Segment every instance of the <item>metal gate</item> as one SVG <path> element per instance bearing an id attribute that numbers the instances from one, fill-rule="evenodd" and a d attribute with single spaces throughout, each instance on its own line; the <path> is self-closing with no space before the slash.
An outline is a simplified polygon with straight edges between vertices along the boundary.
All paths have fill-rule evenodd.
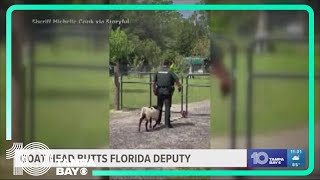
<path id="1" fill-rule="evenodd" d="M 67 69 L 71 71 L 103 71 L 108 72 L 108 68 L 107 66 L 108 62 L 106 58 L 105 65 L 100 65 L 80 64 L 54 63 L 45 63 L 41 62 L 35 63 L 35 54 L 37 51 L 36 46 L 37 40 L 31 39 L 28 43 L 28 49 L 26 50 L 28 61 L 25 65 L 29 67 L 30 72 L 26 74 L 25 78 L 27 78 L 29 83 L 30 83 L 29 88 L 30 86 L 29 92 L 26 91 L 26 87 L 24 87 L 24 92 L 28 93 L 29 99 L 28 105 L 29 107 L 29 112 L 28 117 L 29 121 L 24 120 L 24 122 L 29 122 L 29 128 L 27 133 L 30 138 L 23 141 L 30 142 L 36 141 L 35 137 L 36 129 L 36 124 L 35 122 L 36 118 L 35 114 L 36 112 L 35 108 L 36 88 L 35 90 L 36 82 L 36 73 L 39 68 L 53 69 Z M 54 32 L 50 31 L 40 31 L 37 35 L 38 38 L 51 36 L 54 33 L 58 35 L 58 37 L 65 36 L 69 37 L 71 35 L 74 37 L 85 37 L 89 31 L 65 31 L 61 32 L 57 31 Z M 106 33 L 107 32 L 97 31 L 92 32 L 98 36 L 105 37 L 101 39 L 107 38 Z"/>
<path id="2" fill-rule="evenodd" d="M 149 82 L 135 81 L 124 81 L 123 78 L 124 75 L 121 73 L 120 78 L 120 107 L 122 110 L 125 106 L 124 105 L 123 90 L 124 92 L 124 84 L 135 84 L 148 85 L 149 93 L 149 106 L 152 106 L 153 89 L 152 85 L 153 77 L 155 73 L 153 72 L 138 72 L 134 73 L 128 73 L 128 75 L 135 74 L 139 76 L 148 76 Z M 184 92 L 182 87 L 180 98 L 181 108 L 179 112 L 173 112 L 176 113 L 181 113 L 183 110 L 184 98 L 183 96 Z M 180 79 L 182 84 L 183 84 L 183 78 L 181 75 Z M 125 108 L 129 108 L 131 107 L 127 107 Z M 138 107 L 133 107 L 136 108 Z"/>
<path id="3" fill-rule="evenodd" d="M 236 71 L 237 49 L 235 43 L 231 40 L 225 37 L 221 36 L 214 36 L 215 41 L 216 41 L 220 44 L 224 44 L 227 46 L 227 50 L 231 56 L 230 62 L 231 61 L 231 78 L 233 88 L 231 92 L 230 119 L 230 148 L 236 148 L 236 112 L 237 94 Z M 180 113 L 183 111 L 188 111 L 188 107 L 189 99 L 188 101 L 189 89 L 191 87 L 201 87 L 203 88 L 211 86 L 208 84 L 190 84 L 188 78 L 191 76 L 209 76 L 209 74 L 187 74 L 189 75 L 179 77 L 183 86 L 181 93 L 181 111 L 173 113 Z M 139 72 L 135 74 L 138 74 L 150 77 L 149 78 L 149 82 L 133 81 L 123 81 L 123 76 L 121 73 L 120 80 L 120 104 L 121 110 L 124 106 L 124 101 L 123 94 L 124 84 L 137 84 L 148 85 L 149 91 L 149 105 L 152 106 L 152 95 L 153 97 L 152 88 L 152 77 L 154 73 L 150 72 L 145 72 L 143 73 Z M 185 91 L 186 91 L 185 102 L 184 101 L 184 87 L 186 88 Z M 185 104 L 185 110 L 184 107 L 184 102 Z M 186 79 L 184 82 L 184 77 Z"/>
<path id="4" fill-rule="evenodd" d="M 254 56 L 253 58 L 254 50 L 254 49 L 258 43 L 271 42 L 294 43 L 307 43 L 310 41 L 307 39 L 303 39 L 283 38 L 266 38 L 262 39 L 257 39 L 251 42 L 248 47 L 247 56 L 247 67 L 248 75 L 247 90 L 246 113 L 246 145 L 248 149 L 252 148 L 252 143 L 253 121 L 253 86 L 254 80 L 263 79 L 299 79 L 308 80 L 309 76 L 308 74 L 298 73 L 262 73 L 256 72 L 255 73 L 253 64 Z M 315 79 L 320 80 L 320 74 L 315 75 Z M 319 40 L 316 41 L 319 42 Z"/>

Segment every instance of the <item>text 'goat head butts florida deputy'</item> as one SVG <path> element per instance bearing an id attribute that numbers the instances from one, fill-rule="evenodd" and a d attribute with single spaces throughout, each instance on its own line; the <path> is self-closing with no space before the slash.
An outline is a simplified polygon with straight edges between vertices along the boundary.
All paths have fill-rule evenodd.
<path id="1" fill-rule="evenodd" d="M 160 109 L 159 118 L 156 124 L 160 124 L 162 115 L 162 109 L 164 104 L 165 106 L 165 124 L 166 128 L 172 128 L 172 126 L 170 122 L 170 110 L 172 103 L 172 96 L 174 92 L 174 86 L 175 82 L 177 84 L 179 93 L 181 90 L 182 86 L 179 81 L 179 79 L 175 73 L 171 71 L 170 70 L 169 65 L 170 67 L 170 62 L 169 60 L 165 60 L 162 67 L 161 68 L 154 76 L 153 83 L 153 91 L 154 93 L 157 97 L 157 105 Z"/>

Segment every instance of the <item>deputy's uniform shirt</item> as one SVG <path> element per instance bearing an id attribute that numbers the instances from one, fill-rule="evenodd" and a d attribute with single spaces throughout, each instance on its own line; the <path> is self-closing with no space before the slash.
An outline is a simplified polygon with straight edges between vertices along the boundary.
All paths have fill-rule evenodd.
<path id="1" fill-rule="evenodd" d="M 169 67 L 163 67 L 162 69 L 155 74 L 154 79 L 155 84 L 156 82 L 157 89 L 157 93 L 161 95 L 169 95 L 173 93 L 174 89 L 174 84 L 178 79 L 177 75 L 171 71 L 170 71 Z"/>

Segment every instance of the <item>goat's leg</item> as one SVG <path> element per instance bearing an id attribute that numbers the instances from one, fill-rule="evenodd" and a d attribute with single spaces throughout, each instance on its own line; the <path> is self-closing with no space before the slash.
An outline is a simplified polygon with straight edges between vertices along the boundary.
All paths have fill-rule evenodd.
<path id="1" fill-rule="evenodd" d="M 154 125 L 153 124 L 153 129 L 157 126 L 158 122 L 157 119 Z M 151 127 L 151 126 L 150 125 L 150 127 Z"/>
<path id="2" fill-rule="evenodd" d="M 148 122 L 150 121 L 146 120 L 145 126 L 147 133 L 149 131 L 148 128 Z"/>
<path id="3" fill-rule="evenodd" d="M 144 118 L 144 117 L 143 115 L 140 119 L 139 124 L 139 130 L 137 131 L 141 132 L 140 131 L 141 124 Z"/>
<path id="4" fill-rule="evenodd" d="M 151 130 L 152 126 L 152 118 L 150 118 L 149 121 L 149 127 Z"/>

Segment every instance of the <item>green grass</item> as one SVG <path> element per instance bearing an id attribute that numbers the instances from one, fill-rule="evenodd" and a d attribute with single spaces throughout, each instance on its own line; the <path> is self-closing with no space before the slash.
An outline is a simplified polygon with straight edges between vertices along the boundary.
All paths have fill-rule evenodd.
<path id="1" fill-rule="evenodd" d="M 37 68 L 36 73 L 36 97 L 35 104 L 36 140 L 44 143 L 53 148 L 93 148 L 106 145 L 108 141 L 108 122 L 109 110 L 113 103 L 113 83 L 111 78 L 109 79 L 105 71 L 96 71 Z M 257 80 L 254 84 L 254 133 L 277 132 L 294 127 L 306 126 L 308 118 L 308 84 L 306 80 Z M 74 64 L 92 64 L 104 66 L 107 59 L 107 51 L 103 48 L 95 49 L 83 42 L 74 41 L 73 43 L 67 43 L 55 42 L 53 46 L 43 45 L 37 47 L 36 59 L 37 63 L 46 62 Z M 307 73 L 308 63 L 306 47 L 293 45 L 279 45 L 276 52 L 272 54 L 255 55 L 255 69 L 260 72 L 300 72 Z M 218 82 L 215 78 L 212 82 L 212 88 L 203 88 L 191 87 L 189 93 L 189 102 L 199 101 L 212 98 L 212 136 L 224 135 L 229 133 L 230 97 L 222 97 L 219 88 Z M 236 75 L 238 84 L 237 89 L 237 128 L 240 135 L 245 131 L 246 94 L 246 56 L 241 50 L 238 55 L 237 70 Z M 123 102 L 125 107 L 139 107 L 149 105 L 149 85 L 124 84 Z M 0 71 L 0 97 L 1 139 L 5 139 L 4 129 L 5 125 L 5 63 L 1 60 Z M 319 121 L 319 97 L 320 87 L 318 82 L 315 88 L 315 100 L 316 120 Z M 148 76 L 141 78 L 130 76 L 122 79 L 128 81 L 136 81 L 149 82 Z M 210 83 L 208 79 L 197 78 L 189 82 L 205 84 Z M 173 98 L 173 103 L 180 103 L 180 94 L 176 91 Z M 319 51 L 316 52 L 316 70 L 320 71 Z M 28 112 L 26 112 L 26 130 L 29 125 Z M 225 64 L 229 64 L 227 55 Z M 156 103 L 155 96 L 151 102 Z M 4 60 L 4 52 L 0 55 Z M 1 53 L 5 49 L 1 48 Z"/>
<path id="2" fill-rule="evenodd" d="M 37 72 L 36 85 L 37 83 L 36 90 L 37 97 L 35 102 L 36 116 L 36 134 L 37 140 L 53 147 L 86 148 L 94 148 L 100 146 L 105 146 L 105 144 L 108 140 L 108 118 L 109 114 L 108 99 L 108 89 L 107 82 L 108 78 L 104 72 L 94 72 L 62 70 L 52 69 L 54 70 L 39 69 Z"/>
<path id="3" fill-rule="evenodd" d="M 36 60 L 38 64 L 43 62 L 47 63 L 66 64 L 75 64 L 79 65 L 83 64 L 90 65 L 102 65 L 106 66 L 108 61 L 107 49 L 105 44 L 100 46 L 96 48 L 93 45 L 94 42 L 87 40 L 84 38 L 60 38 L 55 40 L 52 44 L 38 44 L 35 49 L 36 53 Z"/>
<path id="4" fill-rule="evenodd" d="M 280 132 L 283 130 L 307 126 L 308 122 L 308 81 L 295 79 L 291 80 L 279 79 L 260 79 L 254 81 L 253 100 L 253 130 L 255 134 L 262 134 L 272 132 Z M 277 52 L 270 54 L 254 55 L 254 64 L 255 72 L 271 72 L 300 73 L 308 74 L 308 56 L 306 46 L 302 45 L 277 45 Z M 246 60 L 246 54 L 240 52 L 238 56 L 238 63 L 236 75 L 238 83 L 237 90 L 237 129 L 239 134 L 244 134 L 246 125 L 246 87 L 247 82 L 246 79 L 247 75 Z M 218 94 L 217 89 L 214 89 L 212 99 L 212 112 L 213 116 L 212 121 L 212 132 L 213 136 L 229 133 L 229 110 L 230 105 L 229 98 L 223 100 Z M 320 119 L 319 107 L 320 101 L 319 94 L 320 90 L 319 81 L 315 81 L 315 119 L 318 123 Z M 319 60 L 320 56 L 320 52 L 316 50 L 315 61 L 315 71 L 320 72 Z"/>
<path id="5" fill-rule="evenodd" d="M 87 148 L 106 147 L 108 140 L 109 128 L 108 123 L 109 111 L 108 100 L 109 102 L 108 83 L 109 79 L 107 75 L 106 71 L 94 71 L 74 69 L 40 68 L 36 69 L 35 89 L 36 93 L 35 108 L 36 140 L 45 143 L 50 147 L 67 148 Z M 107 49 L 94 49 L 85 39 L 73 39 L 73 41 L 66 39 L 56 41 L 53 45 L 45 45 L 37 46 L 36 61 L 38 63 L 84 64 L 106 66 L 107 58 Z"/>
<path id="6" fill-rule="evenodd" d="M 35 105 L 35 140 L 45 143 L 51 148 L 89 148 L 106 147 L 108 141 L 109 129 L 108 125 L 109 109 L 108 103 L 109 95 L 108 77 L 105 71 L 95 71 L 42 68 L 36 68 L 35 88 L 36 92 Z M 45 44 L 37 45 L 36 50 L 35 59 L 37 63 L 48 63 L 85 64 L 106 66 L 108 52 L 104 46 L 96 49 L 91 46 L 85 44 L 84 40 L 74 40 L 71 44 L 69 39 L 64 42 L 55 42 L 53 46 Z M 5 80 L 5 63 L 1 60 L 1 97 L 1 139 L 5 139 L 4 129 L 5 127 Z M 26 130 L 25 137 L 28 141 L 30 133 L 30 120 L 29 101 L 27 101 L 27 109 L 25 119 Z M 30 91 L 30 84 L 27 83 L 27 98 Z M 25 60 L 29 59 L 25 55 Z M 26 77 L 28 79 L 30 71 Z M 25 63 L 28 68 L 28 62 Z M 0 52 L 4 51 L 3 47 Z M 3 52 L 0 56 L 4 56 Z"/>
<path id="7" fill-rule="evenodd" d="M 150 88 L 150 84 L 139 84 L 125 83 L 128 82 L 138 82 L 149 83 L 150 79 L 149 75 L 143 76 L 140 78 L 135 75 L 131 75 L 127 76 L 123 76 L 123 107 L 138 108 L 142 106 L 149 106 Z M 208 87 L 198 88 L 200 87 L 189 87 L 188 96 L 188 102 L 194 102 L 206 100 L 210 100 L 210 88 Z M 185 106 L 186 96 L 186 88 L 184 88 L 183 95 L 181 98 L 181 93 L 176 89 L 173 96 L 173 104 L 180 104 L 183 97 L 184 104 Z M 190 79 L 189 82 L 191 84 L 197 84 L 210 85 L 212 80 L 208 77 L 197 77 L 194 79 Z M 151 91 L 152 95 L 152 104 L 156 106 L 156 95 L 155 97 Z M 114 95 L 113 94 L 114 90 L 112 89 L 110 96 Z M 113 101 L 110 101 L 110 105 L 112 105 Z M 112 81 L 111 84 L 112 86 Z M 184 79 L 185 82 L 185 78 Z"/>

